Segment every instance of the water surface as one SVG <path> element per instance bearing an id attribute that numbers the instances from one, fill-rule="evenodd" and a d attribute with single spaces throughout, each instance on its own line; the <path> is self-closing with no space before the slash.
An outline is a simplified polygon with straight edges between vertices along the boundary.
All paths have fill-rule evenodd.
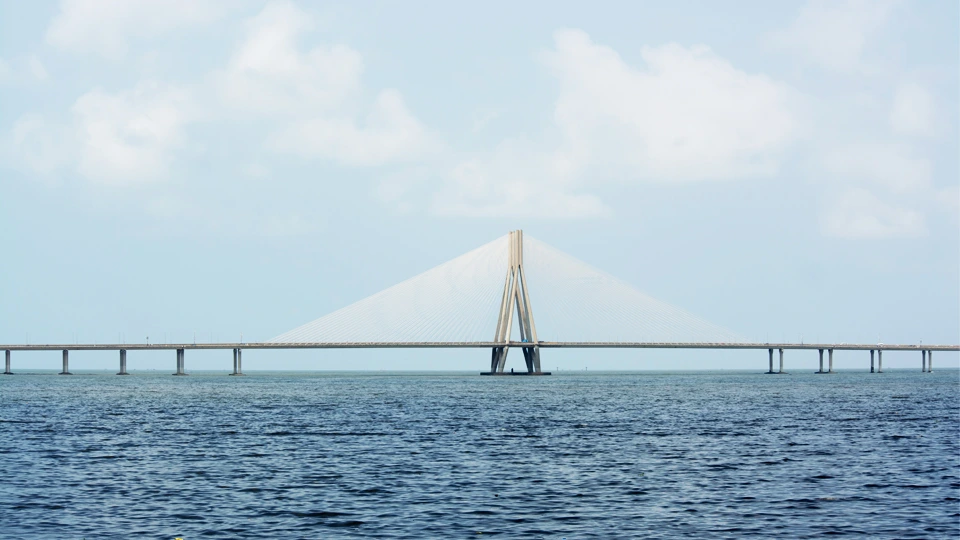
<path id="1" fill-rule="evenodd" d="M 480 377 L 476 374 L 330 373 L 265 373 L 236 377 L 214 374 L 170 375 L 24 374 L 0 378 L 0 536 L 23 538 L 400 538 L 501 536 L 506 538 L 723 537 L 803 538 L 826 534 L 881 538 L 957 538 L 960 534 L 960 383 L 956 369 L 923 374 L 916 370 L 876 374 L 844 372 L 829 376 L 809 373 L 769 376 L 757 373 L 562 373 L 549 377 Z"/>

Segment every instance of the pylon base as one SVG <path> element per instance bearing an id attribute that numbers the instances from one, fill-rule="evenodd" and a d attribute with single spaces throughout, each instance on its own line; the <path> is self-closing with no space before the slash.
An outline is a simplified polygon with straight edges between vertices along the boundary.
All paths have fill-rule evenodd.
<path id="1" fill-rule="evenodd" d="M 551 372 L 527 372 L 481 372 L 480 375 L 487 376 L 542 376 L 551 375 Z"/>

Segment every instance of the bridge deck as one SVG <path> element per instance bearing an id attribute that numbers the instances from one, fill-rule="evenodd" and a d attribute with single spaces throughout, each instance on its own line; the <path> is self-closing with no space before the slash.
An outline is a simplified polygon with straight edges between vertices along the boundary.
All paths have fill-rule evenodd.
<path id="1" fill-rule="evenodd" d="M 40 351 L 63 350 L 79 351 L 92 350 L 164 350 L 187 349 L 199 350 L 250 349 L 376 349 L 399 348 L 474 348 L 489 349 L 495 347 L 531 347 L 532 343 L 511 341 L 507 343 L 486 342 L 347 342 L 287 343 L 256 342 L 250 343 L 207 343 L 133 344 L 18 344 L 0 345 L 0 350 L 21 351 Z M 809 350 L 826 349 L 843 350 L 960 351 L 960 345 L 910 344 L 787 343 L 695 343 L 673 342 L 557 342 L 541 341 L 535 345 L 544 348 L 623 348 L 646 349 L 738 349 L 761 350 L 766 349 Z"/>

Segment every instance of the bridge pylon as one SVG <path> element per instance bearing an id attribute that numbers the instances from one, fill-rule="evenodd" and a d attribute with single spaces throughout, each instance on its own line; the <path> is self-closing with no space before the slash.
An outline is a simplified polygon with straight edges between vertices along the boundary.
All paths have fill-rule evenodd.
<path id="1" fill-rule="evenodd" d="M 491 367 L 490 374 L 503 374 L 513 325 L 514 311 L 516 311 L 521 342 L 525 344 L 522 349 L 528 374 L 544 374 L 541 370 L 537 335 L 527 285 L 527 277 L 523 267 L 523 238 L 521 229 L 509 232 L 509 251 L 508 264 L 494 342 L 505 344 L 492 348 Z"/>

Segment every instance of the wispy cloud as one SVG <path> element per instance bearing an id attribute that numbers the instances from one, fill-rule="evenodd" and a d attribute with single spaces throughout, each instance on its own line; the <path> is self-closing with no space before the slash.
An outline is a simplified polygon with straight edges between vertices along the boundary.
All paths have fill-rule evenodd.
<path id="1" fill-rule="evenodd" d="M 890 0 L 812 0 L 806 3 L 790 26 L 771 34 L 771 41 L 777 46 L 792 52 L 811 63 L 835 71 L 860 73 L 879 70 L 879 63 L 869 63 L 867 56 L 869 43 L 889 20 L 898 2 Z"/>

